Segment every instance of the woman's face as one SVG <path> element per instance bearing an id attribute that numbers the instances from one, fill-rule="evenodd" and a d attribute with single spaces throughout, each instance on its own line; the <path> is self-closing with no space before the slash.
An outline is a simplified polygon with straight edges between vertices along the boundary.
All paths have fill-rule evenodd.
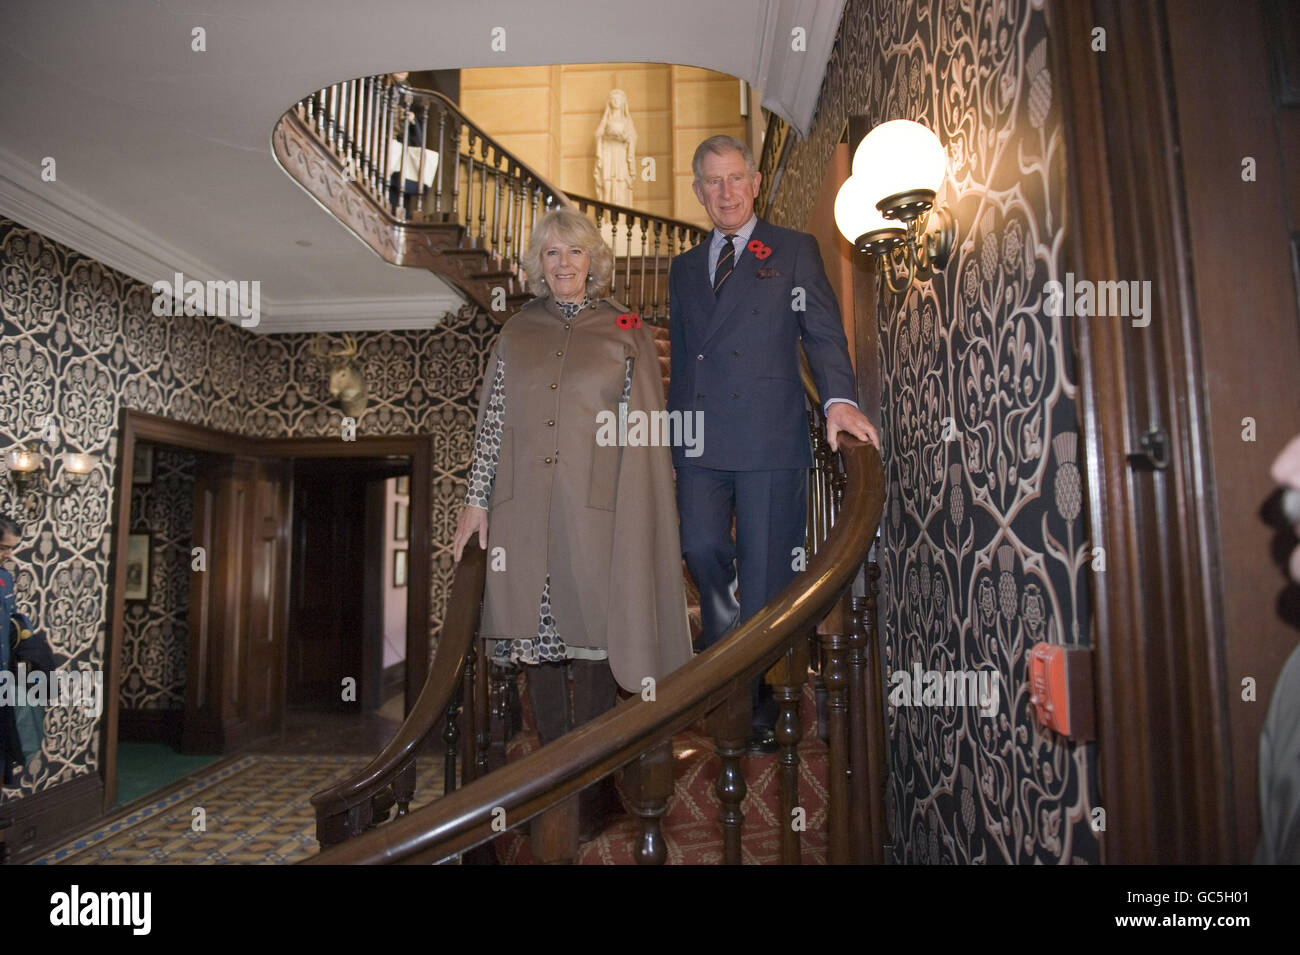
<path id="1" fill-rule="evenodd" d="M 589 254 L 581 247 L 564 242 L 558 238 L 552 238 L 544 247 L 542 253 L 542 264 L 546 282 L 552 293 L 557 299 L 567 301 L 581 301 L 584 296 L 589 268 Z"/>

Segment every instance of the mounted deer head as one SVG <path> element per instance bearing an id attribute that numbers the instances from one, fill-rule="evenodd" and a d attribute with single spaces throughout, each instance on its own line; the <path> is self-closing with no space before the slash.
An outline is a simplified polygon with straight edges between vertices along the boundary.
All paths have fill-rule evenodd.
<path id="1" fill-rule="evenodd" d="M 344 334 L 342 347 L 336 350 L 326 351 L 328 339 L 323 335 L 318 335 L 310 344 L 309 348 L 312 354 L 328 364 L 328 389 L 332 397 L 340 402 L 345 413 L 350 417 L 359 418 L 366 408 L 368 395 L 367 387 L 363 376 L 353 363 L 358 351 L 355 336 Z"/>

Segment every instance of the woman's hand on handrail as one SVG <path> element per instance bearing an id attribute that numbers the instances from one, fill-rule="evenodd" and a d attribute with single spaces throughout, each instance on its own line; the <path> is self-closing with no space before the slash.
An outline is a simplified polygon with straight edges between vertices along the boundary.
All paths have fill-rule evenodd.
<path id="1" fill-rule="evenodd" d="M 480 549 L 486 550 L 488 525 L 487 509 L 475 506 L 465 506 L 460 515 L 453 543 L 453 552 L 454 560 L 459 564 L 465 545 L 477 531 Z"/>

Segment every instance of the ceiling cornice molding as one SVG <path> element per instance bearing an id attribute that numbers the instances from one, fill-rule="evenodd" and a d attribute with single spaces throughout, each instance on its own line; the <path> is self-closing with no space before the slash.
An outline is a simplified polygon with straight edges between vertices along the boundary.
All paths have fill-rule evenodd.
<path id="1" fill-rule="evenodd" d="M 57 182 L 44 182 L 30 164 L 0 145 L 0 213 L 76 251 L 149 285 L 163 277 L 170 279 L 178 270 L 189 277 L 205 281 L 216 278 L 212 270 L 153 235 L 73 189 Z"/>

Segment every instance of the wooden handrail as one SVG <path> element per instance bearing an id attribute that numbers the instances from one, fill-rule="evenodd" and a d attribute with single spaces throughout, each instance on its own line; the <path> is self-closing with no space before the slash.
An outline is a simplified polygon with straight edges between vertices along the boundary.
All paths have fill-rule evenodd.
<path id="1" fill-rule="evenodd" d="M 858 571 L 876 533 L 884 502 L 884 478 L 878 451 L 853 437 L 840 435 L 846 487 L 834 527 L 806 570 L 760 611 L 723 640 L 664 679 L 656 688 L 655 701 L 629 700 L 522 759 L 478 779 L 439 800 L 307 860 L 303 864 L 441 863 L 498 835 L 500 811 L 504 810 L 506 826 L 513 827 L 539 814 L 638 756 L 655 744 L 682 730 L 738 692 L 748 692 L 748 681 L 766 669 L 835 604 Z"/>
<path id="2" fill-rule="evenodd" d="M 447 708 L 457 690 L 466 655 L 478 630 L 481 598 L 484 586 L 486 561 L 485 553 L 474 539 L 469 543 L 457 568 L 437 650 L 426 681 L 415 704 L 395 736 L 374 759 L 363 768 L 337 784 L 314 795 L 310 801 L 318 814 L 317 839 L 323 845 L 335 844 L 368 828 L 373 821 L 370 810 L 373 800 L 390 787 L 403 772 L 409 772 L 417 753 Z M 403 816 L 408 809 L 398 797 L 398 813 Z"/>

